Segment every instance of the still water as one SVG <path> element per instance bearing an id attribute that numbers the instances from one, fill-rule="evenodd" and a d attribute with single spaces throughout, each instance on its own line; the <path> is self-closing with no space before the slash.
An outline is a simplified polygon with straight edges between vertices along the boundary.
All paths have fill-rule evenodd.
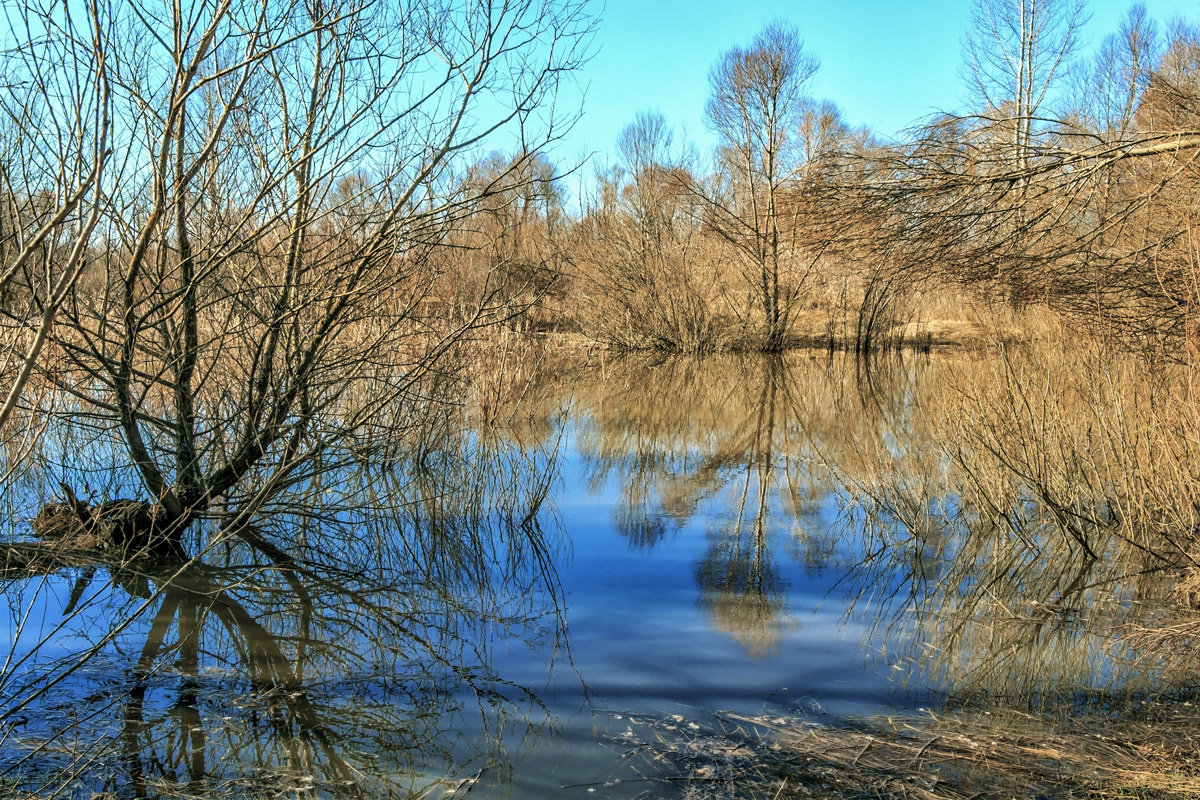
<path id="1" fill-rule="evenodd" d="M 0 763 L 5 790 L 51 795 L 292 797 L 674 797 L 684 789 L 676 768 L 654 758 L 656 732 L 704 730 L 733 715 L 837 726 L 848 717 L 968 700 L 993 702 L 1131 689 L 1163 679 L 1111 645 L 1111 631 L 1126 622 L 1145 588 L 1118 559 L 1087 559 L 1019 501 L 1029 523 L 1015 539 L 979 523 L 978 503 L 948 488 L 954 460 L 935 438 L 950 375 L 968 375 L 979 364 L 947 357 L 872 367 L 803 354 L 780 359 L 566 359 L 532 372 L 520 391 L 504 398 L 473 398 L 455 423 L 428 437 L 415 455 L 344 460 L 317 474 L 302 497 L 285 498 L 246 535 L 232 535 L 218 518 L 199 534 L 190 564 L 107 566 L 75 564 L 42 575 L 5 577 L 10 647 L 0 686 L 5 711 Z M 27 520 L 47 492 L 32 483 L 12 513 Z M 257 537 L 287 543 L 287 558 L 245 544 Z"/>

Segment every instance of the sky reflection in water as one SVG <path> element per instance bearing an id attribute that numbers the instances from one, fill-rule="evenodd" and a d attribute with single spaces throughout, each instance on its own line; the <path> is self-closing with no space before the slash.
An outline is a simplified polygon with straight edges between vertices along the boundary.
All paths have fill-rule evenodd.
<path id="1" fill-rule="evenodd" d="M 177 576 L 177 565 L 144 573 L 75 570 L 46 580 L 7 583 L 15 657 L 0 686 L 6 708 L 41 694 L 5 718 L 4 767 L 16 786 L 75 793 L 105 788 L 129 796 L 200 795 L 438 796 L 471 787 L 473 796 L 635 796 L 653 769 L 627 758 L 622 736 L 630 713 L 703 724 L 716 711 L 799 715 L 817 721 L 928 702 L 963 679 L 952 667 L 924 662 L 921 645 L 978 644 L 931 611 L 970 608 L 971 580 L 943 583 L 942 555 L 965 551 L 959 514 L 932 514 L 918 533 L 887 522 L 902 506 L 897 494 L 942 463 L 922 437 L 921 366 L 898 364 L 866 377 L 849 366 L 806 356 L 789 359 L 683 359 L 558 365 L 525 391 L 508 427 L 454 431 L 430 457 L 341 475 L 346 484 L 388 489 L 378 514 L 345 507 L 305 531 L 293 564 L 269 563 L 237 546 L 219 546 Z M 1004 664 L 1006 680 L 1050 653 L 1088 648 L 1088 638 L 1071 619 L 1035 631 L 1023 662 Z M 1046 597 L 1073 592 L 1067 560 Z M 1061 670 L 1096 676 L 1101 656 Z M 1040 598 L 1035 565 L 1021 601 Z M 95 642 L 95 654 L 82 662 L 72 657 Z M 346 502 L 362 494 L 338 488 Z M 21 612 L 32 620 L 17 635 Z"/>

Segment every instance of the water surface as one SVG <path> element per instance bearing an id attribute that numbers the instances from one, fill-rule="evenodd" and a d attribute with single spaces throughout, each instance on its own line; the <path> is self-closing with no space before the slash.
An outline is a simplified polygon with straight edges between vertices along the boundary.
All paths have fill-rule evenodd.
<path id="1" fill-rule="evenodd" d="M 640 722 L 703 728 L 724 712 L 837 725 L 847 716 L 910 709 L 952 700 L 1125 690 L 1156 679 L 1104 643 L 1139 589 L 1126 566 L 1092 561 L 1031 523 L 1020 540 L 998 535 L 952 490 L 945 449 L 931 432 L 949 376 L 970 373 L 971 362 L 921 359 L 874 365 L 799 353 L 785 358 L 566 359 L 543 368 L 505 404 L 484 414 L 474 400 L 415 455 L 329 470 L 304 498 L 283 502 L 262 531 L 291 545 L 289 561 L 267 558 L 211 519 L 191 564 L 80 567 L 5 583 L 11 651 L 0 686 L 6 708 L 2 762 L 8 784 L 31 791 L 82 796 L 102 789 L 124 796 L 362 796 L 609 797 L 671 796 L 683 789 L 646 749 Z M 14 514 L 30 516 L 47 491 L 34 480 L 13 493 Z"/>

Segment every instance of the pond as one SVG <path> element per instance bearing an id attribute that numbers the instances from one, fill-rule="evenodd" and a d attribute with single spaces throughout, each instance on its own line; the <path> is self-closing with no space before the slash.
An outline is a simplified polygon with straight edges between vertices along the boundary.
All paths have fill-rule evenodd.
<path id="1" fill-rule="evenodd" d="M 61 564 L 33 576 L 14 568 L 5 573 L 9 648 L 0 683 L 3 717 L 0 782 L 15 794 L 140 797 L 641 797 L 680 796 L 687 786 L 676 765 L 655 755 L 665 737 L 710 730 L 733 719 L 835 727 L 860 716 L 966 703 L 1020 705 L 1190 690 L 1191 678 L 1142 659 L 1112 633 L 1169 614 L 1158 579 L 1099 527 L 1065 529 L 1029 489 L 980 472 L 989 440 L 945 442 L 948 421 L 961 416 L 962 387 L 998 373 L 987 357 L 919 356 L 869 363 L 798 352 L 785 357 L 627 358 L 569 356 L 542 364 L 506 395 L 472 394 L 462 415 L 425 436 L 413 453 L 345 459 L 312 474 L 309 490 L 231 534 L 228 518 L 205 522 L 195 558 L 185 563 Z M 27 521 L 50 493 L 32 477 L 9 493 L 16 538 L 27 536 Z M 78 451 L 50 430 L 47 473 L 84 481 Z M 286 555 L 253 547 L 258 528 L 289 544 Z"/>

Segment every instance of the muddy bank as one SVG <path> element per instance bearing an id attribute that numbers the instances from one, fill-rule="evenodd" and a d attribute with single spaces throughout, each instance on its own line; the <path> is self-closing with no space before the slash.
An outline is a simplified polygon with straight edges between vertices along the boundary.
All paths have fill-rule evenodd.
<path id="1" fill-rule="evenodd" d="M 670 765 L 664 782 L 685 786 L 682 796 L 691 800 L 731 800 L 743 798 L 918 798 L 922 800 L 975 800 L 1012 797 L 1171 800 L 1200 796 L 1200 716 L 1191 702 L 1135 701 L 1119 718 L 1103 711 L 1041 715 L 1009 710 L 909 714 L 827 723 L 807 718 L 717 712 L 708 719 L 658 718 L 625 715 L 629 724 L 619 743 L 660 768 Z"/>

